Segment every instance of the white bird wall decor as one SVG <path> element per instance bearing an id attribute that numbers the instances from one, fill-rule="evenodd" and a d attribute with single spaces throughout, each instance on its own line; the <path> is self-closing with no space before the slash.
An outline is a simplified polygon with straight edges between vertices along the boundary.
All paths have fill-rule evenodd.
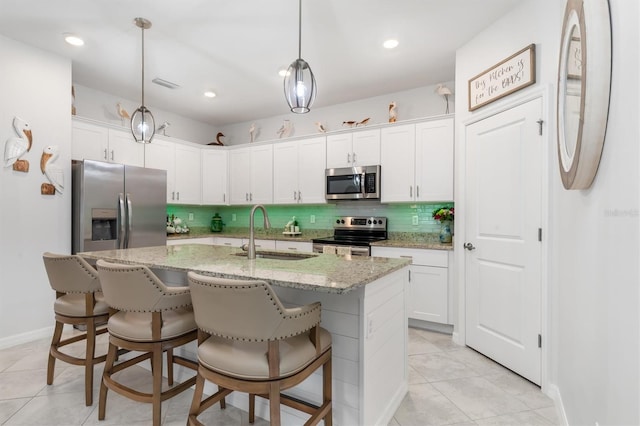
<path id="1" fill-rule="evenodd" d="M 249 128 L 250 142 L 251 143 L 253 143 L 255 139 L 256 125 L 255 123 L 252 123 Z"/>
<path id="2" fill-rule="evenodd" d="M 290 120 L 284 119 L 283 124 L 277 132 L 276 132 L 280 139 L 281 138 L 285 138 L 290 136 L 293 129 L 293 126 Z"/>
<path id="3" fill-rule="evenodd" d="M 17 136 L 9 138 L 5 143 L 4 160 L 4 166 L 8 167 L 12 166 L 15 171 L 25 172 L 25 173 L 29 171 L 29 161 L 21 159 L 32 147 L 32 132 L 28 123 L 16 116 L 13 120 L 13 128 Z"/>
<path id="4" fill-rule="evenodd" d="M 41 158 L 40 165 L 41 171 L 51 183 L 43 183 L 41 186 L 41 194 L 46 195 L 54 195 L 56 191 L 62 194 L 64 187 L 64 173 L 62 168 L 55 163 L 55 161 L 58 157 L 58 146 L 52 145 L 44 148 Z"/>
<path id="5" fill-rule="evenodd" d="M 124 108 L 119 101 L 116 106 L 117 106 L 117 113 L 118 115 L 121 119 L 122 124 L 124 125 L 124 120 L 129 120 L 130 118 L 130 116 L 128 112 Z"/>
<path id="6" fill-rule="evenodd" d="M 324 126 L 321 122 L 316 122 L 313 124 L 315 124 L 318 131 L 318 132 L 322 133 L 326 133 L 326 130 Z"/>
<path id="7" fill-rule="evenodd" d="M 439 95 L 444 97 L 446 104 L 446 109 L 445 114 L 449 114 L 449 96 L 452 95 L 452 91 L 445 85 L 439 83 L 436 87 L 435 92 Z"/>

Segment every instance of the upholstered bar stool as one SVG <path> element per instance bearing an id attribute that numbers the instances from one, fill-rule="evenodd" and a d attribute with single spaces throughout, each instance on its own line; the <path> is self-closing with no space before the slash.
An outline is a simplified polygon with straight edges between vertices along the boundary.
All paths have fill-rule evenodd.
<path id="1" fill-rule="evenodd" d="M 198 361 L 199 365 L 195 391 L 189 414 L 188 425 L 201 425 L 197 418 L 201 413 L 233 391 L 249 393 L 249 420 L 252 424 L 255 419 L 255 395 L 270 399 L 270 421 L 272 425 L 280 425 L 280 403 L 311 415 L 306 424 L 314 425 L 324 418 L 324 424 L 328 426 L 332 424 L 331 334 L 320 326 L 321 306 L 318 302 L 294 308 L 285 308 L 269 285 L 265 281 L 243 280 L 234 280 L 205 276 L 189 271 L 188 279 L 191 290 L 195 318 L 199 329 Z M 318 406 L 280 393 L 285 390 L 299 384 L 320 367 L 323 367 L 323 402 Z M 217 384 L 219 391 L 202 401 L 205 380 Z"/>
<path id="2" fill-rule="evenodd" d="M 54 332 L 49 352 L 47 371 L 47 384 L 52 385 L 54 378 L 55 363 L 56 359 L 75 365 L 83 365 L 85 369 L 85 404 L 89 407 L 93 402 L 93 373 L 95 364 L 105 361 L 106 355 L 95 357 L 95 350 L 96 336 L 107 332 L 106 328 L 98 329 L 99 325 L 106 323 L 109 313 L 109 306 L 105 303 L 101 292 L 100 284 L 96 270 L 83 259 L 76 255 L 63 255 L 46 252 L 42 255 L 51 288 L 56 291 L 56 299 L 54 303 L 55 323 Z M 65 346 L 82 340 L 86 340 L 85 357 L 72 356 L 59 350 Z M 82 326 L 86 327 L 86 332 L 62 340 L 64 324 Z"/>
<path id="3" fill-rule="evenodd" d="M 173 365 L 178 364 L 196 371 L 198 362 L 173 354 L 173 349 L 195 340 L 198 336 L 192 308 L 189 287 L 168 287 L 146 266 L 116 264 L 98 260 L 96 264 L 106 302 L 118 312 L 111 315 L 108 322 L 109 346 L 100 392 L 98 417 L 101 421 L 105 418 L 107 393 L 108 389 L 133 400 L 152 404 L 153 418 L 153 425 L 157 426 L 161 425 L 161 403 L 189 388 L 195 383 L 196 375 L 162 392 L 163 353 L 167 351 L 167 373 L 169 386 L 173 386 Z M 135 365 L 147 359 L 151 359 L 152 381 L 152 393 L 143 393 L 115 380 L 113 374 Z M 118 350 L 137 351 L 144 353 L 129 360 L 116 363 Z"/>

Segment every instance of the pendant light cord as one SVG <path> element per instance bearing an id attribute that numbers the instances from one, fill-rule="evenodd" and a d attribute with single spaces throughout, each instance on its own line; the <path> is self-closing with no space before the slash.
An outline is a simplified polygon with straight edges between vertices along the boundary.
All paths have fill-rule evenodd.
<path id="1" fill-rule="evenodd" d="M 298 59 L 301 59 L 301 23 L 302 15 L 301 6 L 302 0 L 299 0 L 299 55 Z"/>
<path id="2" fill-rule="evenodd" d="M 145 64 L 144 55 L 144 27 L 141 28 L 142 32 L 142 65 L 141 69 L 142 79 L 141 85 L 142 89 L 142 106 L 144 107 L 145 104 L 144 99 L 144 68 Z"/>

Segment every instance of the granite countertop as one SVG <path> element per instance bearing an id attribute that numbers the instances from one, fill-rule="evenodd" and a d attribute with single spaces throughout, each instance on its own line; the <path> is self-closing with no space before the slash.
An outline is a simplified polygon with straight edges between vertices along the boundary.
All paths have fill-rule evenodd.
<path id="1" fill-rule="evenodd" d="M 449 243 L 448 244 L 439 242 L 438 234 L 433 233 L 390 232 L 388 240 L 373 243 L 372 246 L 409 248 L 443 250 L 453 250 L 453 244 Z M 303 230 L 301 235 L 294 236 L 284 235 L 281 230 L 272 228 L 268 230 L 258 229 L 255 232 L 255 239 L 280 240 L 291 241 L 310 242 L 315 238 L 327 237 L 333 234 L 333 230 L 311 229 L 307 230 Z M 185 234 L 168 234 L 167 240 L 210 237 L 249 238 L 249 228 L 228 228 L 221 232 L 211 232 L 208 227 L 193 227 L 189 233 Z"/>
<path id="2" fill-rule="evenodd" d="M 202 274 L 228 278 L 261 279 L 278 286 L 297 288 L 330 293 L 346 293 L 376 280 L 410 264 L 412 260 L 404 258 L 397 259 L 376 257 L 340 256 L 332 254 L 308 254 L 308 258 L 298 260 L 250 259 L 235 254 L 244 253 L 241 249 L 222 246 L 191 244 L 181 245 L 98 251 L 78 253 L 84 258 L 90 260 L 102 259 L 113 262 L 129 264 L 141 264 L 149 267 L 183 272 L 192 271 Z M 292 255 L 288 252 L 278 252 L 284 255 Z"/>

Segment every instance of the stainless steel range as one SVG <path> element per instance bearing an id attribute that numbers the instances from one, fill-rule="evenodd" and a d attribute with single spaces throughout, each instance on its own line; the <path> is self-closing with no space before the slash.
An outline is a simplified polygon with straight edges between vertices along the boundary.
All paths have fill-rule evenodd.
<path id="1" fill-rule="evenodd" d="M 346 216 L 337 218 L 334 224 L 334 235 L 329 237 L 313 239 L 313 251 L 317 253 L 330 252 L 344 252 L 345 250 L 355 256 L 370 256 L 370 246 L 372 242 L 384 240 L 388 239 L 387 228 L 387 218 L 383 217 L 363 217 Z"/>

